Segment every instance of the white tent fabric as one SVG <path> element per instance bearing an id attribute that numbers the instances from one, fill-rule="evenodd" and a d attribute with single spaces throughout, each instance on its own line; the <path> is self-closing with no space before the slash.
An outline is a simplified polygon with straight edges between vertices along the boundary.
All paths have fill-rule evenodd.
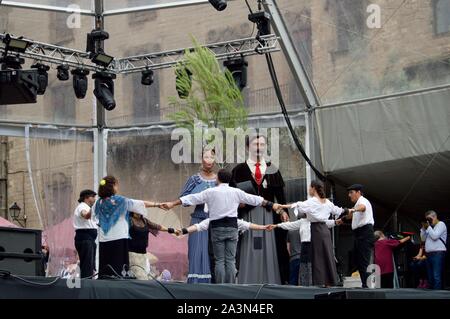
<path id="1" fill-rule="evenodd" d="M 325 172 L 330 172 L 353 167 L 419 156 L 441 152 L 450 151 L 450 144 L 446 143 L 450 135 L 450 88 L 433 91 L 339 106 L 321 109 L 317 109 L 317 117 L 319 127 L 321 153 Z"/>
<path id="2" fill-rule="evenodd" d="M 340 194 L 338 194 L 342 202 L 347 200 L 342 186 L 358 183 L 364 184 L 367 196 L 382 206 L 386 212 L 392 213 L 396 211 L 421 216 L 427 209 L 434 209 L 440 213 L 450 213 L 450 189 L 448 183 L 450 176 L 450 88 L 442 88 L 436 90 L 364 102 L 319 109 L 317 114 L 320 136 L 320 147 L 325 172 L 339 184 Z"/>

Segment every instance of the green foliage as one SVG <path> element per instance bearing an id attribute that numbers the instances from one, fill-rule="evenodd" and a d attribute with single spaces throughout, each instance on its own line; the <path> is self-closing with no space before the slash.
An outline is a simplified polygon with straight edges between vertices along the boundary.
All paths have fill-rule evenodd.
<path id="1" fill-rule="evenodd" d="M 246 128 L 248 113 L 244 106 L 244 102 L 241 92 L 235 83 L 230 70 L 222 70 L 213 52 L 207 48 L 203 47 L 193 38 L 194 48 L 192 51 L 186 50 L 185 55 L 185 60 L 175 67 L 176 81 L 178 92 L 181 92 L 183 99 L 177 97 L 169 97 L 169 104 L 180 110 L 169 115 L 169 119 L 175 121 L 178 127 L 187 128 L 192 132 L 199 121 L 202 126 L 210 128 L 214 127 L 223 130 L 227 128 Z"/>

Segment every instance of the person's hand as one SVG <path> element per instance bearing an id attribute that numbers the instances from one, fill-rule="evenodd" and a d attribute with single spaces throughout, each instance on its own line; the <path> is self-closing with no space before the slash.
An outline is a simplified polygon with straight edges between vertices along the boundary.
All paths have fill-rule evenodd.
<path id="1" fill-rule="evenodd" d="M 243 208 L 247 205 L 244 203 L 240 203 L 239 206 L 239 208 Z"/>
<path id="2" fill-rule="evenodd" d="M 176 229 L 174 234 L 178 237 L 178 236 L 182 235 L 182 230 L 180 229 Z"/>
<path id="3" fill-rule="evenodd" d="M 423 229 L 427 229 L 429 226 L 428 222 L 422 222 L 422 227 Z"/>
<path id="4" fill-rule="evenodd" d="M 172 209 L 174 206 L 175 205 L 171 202 L 164 202 L 166 203 L 162 203 L 159 205 L 159 209 L 160 208 L 167 211 L 168 210 Z"/>
<path id="5" fill-rule="evenodd" d="M 281 208 L 280 204 L 276 203 L 274 203 L 272 209 L 273 211 L 277 212 L 281 210 Z"/>
<path id="6" fill-rule="evenodd" d="M 276 228 L 277 228 L 277 225 L 276 224 L 272 224 L 270 225 L 266 225 L 266 229 L 267 231 L 271 231 Z"/>
<path id="7" fill-rule="evenodd" d="M 342 219 L 337 219 L 335 222 L 336 225 L 339 226 L 343 224 L 343 223 Z"/>
<path id="8" fill-rule="evenodd" d="M 289 220 L 289 215 L 284 211 L 283 210 L 281 214 L 280 218 L 281 216 L 281 221 L 284 222 L 288 222 Z"/>

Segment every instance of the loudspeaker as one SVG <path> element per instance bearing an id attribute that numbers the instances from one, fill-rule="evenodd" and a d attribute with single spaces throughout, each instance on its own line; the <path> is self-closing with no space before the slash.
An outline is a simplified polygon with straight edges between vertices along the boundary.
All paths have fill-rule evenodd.
<path id="1" fill-rule="evenodd" d="M 363 290 L 351 290 L 332 292 L 321 294 L 316 294 L 314 298 L 315 299 L 341 300 L 354 299 L 386 299 L 385 292 L 369 289 L 365 289 Z"/>
<path id="2" fill-rule="evenodd" d="M 41 230 L 14 228 L 4 227 L 0 227 L 0 270 L 4 270 L 9 271 L 13 274 L 17 275 L 36 276 L 44 276 L 43 265 L 43 257 L 41 251 Z"/>

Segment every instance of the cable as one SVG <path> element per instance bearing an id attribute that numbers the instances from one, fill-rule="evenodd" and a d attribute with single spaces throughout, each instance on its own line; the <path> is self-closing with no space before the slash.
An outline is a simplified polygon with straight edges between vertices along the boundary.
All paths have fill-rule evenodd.
<path id="1" fill-rule="evenodd" d="M 151 273 L 147 273 L 147 272 L 142 266 L 138 265 L 130 265 L 130 268 L 134 266 L 140 268 L 145 272 L 155 281 L 162 286 L 165 291 L 173 298 L 171 299 L 177 299 L 173 293 L 160 281 L 155 278 Z"/>
<path id="2" fill-rule="evenodd" d="M 279 84 L 275 69 L 272 58 L 270 52 L 265 54 L 269 71 L 279 103 L 284 117 L 289 130 L 293 138 L 295 144 L 297 148 L 305 160 L 310 166 L 311 168 L 323 182 L 329 179 L 321 173 L 314 165 L 306 153 L 303 146 L 294 130 L 287 111 L 283 98 Z M 333 184 L 333 181 L 329 181 Z"/>
<path id="3" fill-rule="evenodd" d="M 258 297 L 260 293 L 264 287 L 269 286 L 267 285 L 269 284 L 265 283 L 261 285 L 257 292 L 257 293 L 253 299 L 258 299 Z"/>
<path id="4" fill-rule="evenodd" d="M 45 283 L 32 281 L 24 278 L 21 276 L 15 275 L 10 272 L 11 271 L 4 270 L 0 270 L 0 278 L 6 278 L 10 277 L 23 282 L 29 284 L 37 286 L 44 286 L 46 287 L 51 286 L 57 283 L 61 278 L 59 276 L 50 282 Z"/>
<path id="5" fill-rule="evenodd" d="M 245 0 L 245 2 L 250 12 L 250 14 L 253 14 L 253 12 L 248 2 L 248 0 Z"/>

